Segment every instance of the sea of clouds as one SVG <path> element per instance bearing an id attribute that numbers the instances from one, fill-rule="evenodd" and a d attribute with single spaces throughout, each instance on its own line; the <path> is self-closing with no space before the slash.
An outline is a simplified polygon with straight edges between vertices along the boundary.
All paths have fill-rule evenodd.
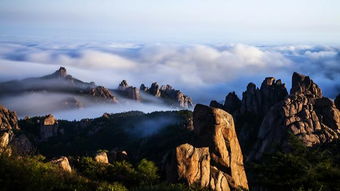
<path id="1" fill-rule="evenodd" d="M 0 81 L 42 76 L 53 72 L 61 66 L 66 67 L 70 75 L 84 81 L 93 81 L 97 84 L 110 88 L 116 88 L 120 81 L 124 79 L 130 84 L 139 87 L 142 82 L 148 86 L 156 80 L 160 84 L 169 84 L 192 97 L 195 103 L 208 103 L 212 98 L 221 102 L 229 91 L 235 91 L 240 96 L 249 82 L 255 82 L 259 87 L 265 77 L 272 76 L 283 81 L 289 90 L 291 83 L 291 76 L 294 71 L 309 75 L 323 89 L 324 95 L 333 98 L 340 92 L 340 48 L 335 46 L 298 45 L 272 46 L 255 46 L 243 44 L 173 44 L 169 43 L 163 44 L 108 43 L 92 43 L 68 44 L 41 42 L 0 42 Z"/>

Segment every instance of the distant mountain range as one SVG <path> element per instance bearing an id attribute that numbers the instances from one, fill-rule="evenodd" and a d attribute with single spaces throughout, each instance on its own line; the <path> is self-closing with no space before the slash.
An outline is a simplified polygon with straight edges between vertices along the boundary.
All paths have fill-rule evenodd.
<path id="1" fill-rule="evenodd" d="M 51 95 L 51 99 L 46 101 L 53 110 L 64 110 L 85 107 L 89 105 L 101 104 L 105 103 L 112 104 L 124 104 L 127 102 L 133 102 L 157 104 L 167 106 L 174 109 L 189 109 L 193 107 L 193 103 L 190 97 L 184 94 L 180 91 L 173 88 L 169 85 L 159 86 L 155 81 L 148 89 L 143 83 L 140 88 L 129 86 L 127 82 L 124 79 L 116 89 L 110 89 L 97 85 L 93 82 L 84 82 L 69 75 L 65 67 L 60 67 L 58 70 L 51 74 L 45 76 L 20 80 L 16 80 L 0 83 L 0 104 L 4 98 L 16 97 L 29 94 L 34 94 L 43 93 L 45 98 L 48 99 L 49 95 L 60 94 L 64 95 L 55 99 Z M 132 107 L 131 110 L 135 110 Z"/>

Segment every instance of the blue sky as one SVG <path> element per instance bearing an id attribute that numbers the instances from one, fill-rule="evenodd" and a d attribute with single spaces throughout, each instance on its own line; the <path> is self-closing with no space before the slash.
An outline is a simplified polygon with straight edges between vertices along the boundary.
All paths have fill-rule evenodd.
<path id="1" fill-rule="evenodd" d="M 2 40 L 20 39 L 33 40 L 31 39 L 79 40 L 98 41 L 103 40 L 137 42 L 214 42 L 270 44 L 305 43 L 326 44 L 340 44 L 340 0 L 334 0 L 255 0 L 133 0 L 60 0 L 56 1 L 38 0 L 0 0 L 0 36 Z"/>

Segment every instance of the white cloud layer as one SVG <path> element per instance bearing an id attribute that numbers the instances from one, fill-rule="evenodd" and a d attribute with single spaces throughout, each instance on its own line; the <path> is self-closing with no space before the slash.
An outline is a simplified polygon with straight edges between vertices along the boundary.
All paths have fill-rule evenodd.
<path id="1" fill-rule="evenodd" d="M 211 45 L 193 44 L 189 45 L 169 44 L 158 44 L 144 45 L 129 43 L 83 44 L 77 45 L 39 44 L 1 43 L 0 48 L 0 81 L 35 76 L 51 73 L 60 66 L 65 66 L 73 76 L 85 81 L 93 81 L 111 88 L 116 87 L 121 80 L 125 79 L 133 85 L 138 86 L 143 82 L 148 85 L 152 82 L 157 81 L 162 84 L 170 84 L 190 95 L 197 100 L 221 99 L 229 91 L 235 90 L 239 93 L 244 90 L 247 83 L 254 80 L 258 84 L 267 76 L 273 76 L 282 79 L 289 87 L 291 74 L 295 71 L 310 75 L 323 87 L 328 91 L 328 95 L 333 96 L 339 92 L 340 84 L 340 62 L 339 49 L 335 47 L 315 46 L 268 46 L 259 47 L 242 44 L 226 45 Z"/>

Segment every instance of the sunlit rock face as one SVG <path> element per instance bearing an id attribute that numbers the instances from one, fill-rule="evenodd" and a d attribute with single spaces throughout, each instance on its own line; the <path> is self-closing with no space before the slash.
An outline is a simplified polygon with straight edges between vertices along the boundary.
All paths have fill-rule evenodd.
<path id="1" fill-rule="evenodd" d="M 193 103 L 191 98 L 183 93 L 179 90 L 174 89 L 172 86 L 168 85 L 164 85 L 160 86 L 157 82 L 153 82 L 155 83 L 152 83 L 150 88 L 146 87 L 143 83 L 140 87 L 141 91 L 153 96 L 162 98 L 168 105 L 176 107 L 185 108 L 191 108 L 193 107 Z"/>
<path id="2" fill-rule="evenodd" d="M 34 153 L 35 149 L 33 145 L 30 141 L 25 134 L 21 133 L 21 131 L 18 125 L 18 119 L 16 113 L 11 111 L 4 107 L 0 105 L 0 151 L 1 153 L 5 153 L 9 155 L 14 154 L 22 155 L 26 155 Z"/>
<path id="3" fill-rule="evenodd" d="M 96 154 L 94 158 L 96 162 L 102 163 L 104 164 L 108 164 L 109 162 L 108 156 L 106 152 L 100 152 Z"/>
<path id="4" fill-rule="evenodd" d="M 194 131 L 196 135 L 194 142 L 180 145 L 176 148 L 171 161 L 168 163 L 167 176 L 169 181 L 184 180 L 190 185 L 195 184 L 215 190 L 228 191 L 226 190 L 248 189 L 247 179 L 243 164 L 243 157 L 236 133 L 234 123 L 232 116 L 223 110 L 198 104 L 194 110 Z"/>
<path id="5" fill-rule="evenodd" d="M 10 130 L 14 129 L 18 130 L 19 128 L 18 123 L 18 119 L 16 113 L 11 111 L 4 107 L 0 105 L 0 130 Z"/>
<path id="6" fill-rule="evenodd" d="M 51 161 L 50 162 L 57 165 L 59 168 L 67 172 L 72 172 L 72 168 L 71 168 L 68 158 L 64 156 L 60 157 Z"/>
<path id="7" fill-rule="evenodd" d="M 125 97 L 129 99 L 135 100 L 137 101 L 141 101 L 141 99 L 140 90 L 138 88 L 131 86 L 129 86 L 126 80 L 124 80 L 119 84 L 118 88 L 118 92 Z"/>
<path id="8" fill-rule="evenodd" d="M 249 160 L 260 159 L 265 152 L 274 152 L 278 146 L 284 150 L 289 150 L 288 139 L 289 133 L 300 139 L 306 146 L 311 146 L 322 143 L 331 142 L 334 140 L 339 138 L 340 130 L 340 113 L 331 99 L 322 96 L 322 91 L 309 77 L 294 72 L 292 79 L 292 88 L 290 92 L 291 94 L 282 101 L 276 104 L 268 111 L 263 120 L 258 133 L 256 143 L 249 157 Z"/>

